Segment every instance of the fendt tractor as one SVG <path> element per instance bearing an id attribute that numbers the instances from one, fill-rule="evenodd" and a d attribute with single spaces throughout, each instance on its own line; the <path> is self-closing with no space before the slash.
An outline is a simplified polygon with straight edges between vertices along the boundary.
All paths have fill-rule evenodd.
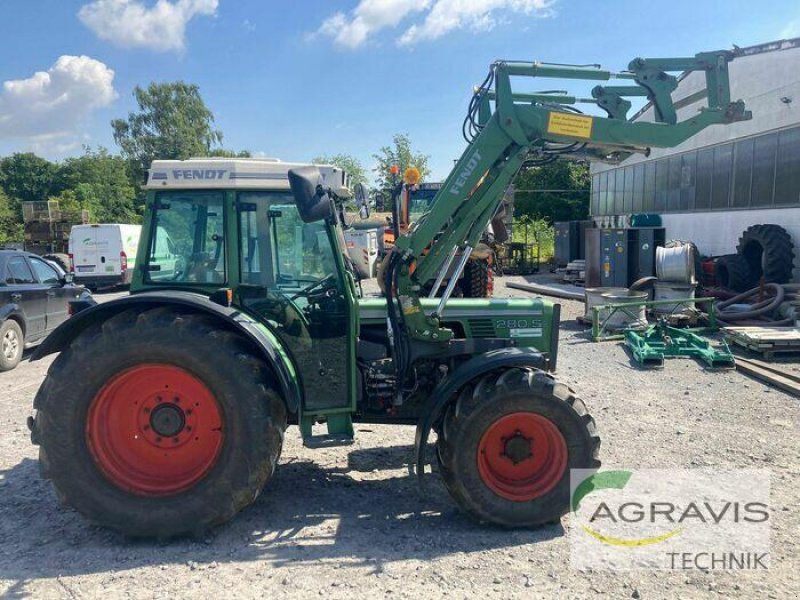
<path id="1" fill-rule="evenodd" d="M 636 152 L 677 145 L 708 126 L 748 119 L 743 102 L 731 102 L 727 67 L 734 54 L 722 50 L 684 59 L 636 59 L 620 74 L 593 67 L 497 61 L 471 101 L 464 128 L 470 142 L 425 215 L 400 236 L 384 270 L 385 298 L 359 297 L 343 240 L 342 205 L 350 193 L 346 175 L 335 168 L 251 160 L 155 161 L 150 169 L 145 219 L 130 296 L 96 306 L 75 306 L 76 314 L 56 330 L 35 353 L 34 360 L 59 351 L 35 400 L 36 416 L 29 419 L 33 442 L 40 446 L 40 465 L 63 501 L 94 522 L 134 536 L 166 537 L 198 533 L 228 520 L 255 500 L 275 471 L 287 425 L 297 424 L 306 446 L 326 446 L 351 442 L 354 422 L 417 425 L 411 468 L 424 480 L 429 438 L 435 432 L 437 468 L 456 504 L 479 520 L 507 526 L 532 526 L 556 520 L 568 510 L 570 469 L 598 467 L 600 439 L 586 405 L 552 375 L 557 363 L 559 305 L 542 299 L 452 299 L 453 277 L 441 298 L 423 296 L 420 283 L 445 276 L 454 260 L 460 272 L 520 167 L 565 158 L 616 162 Z M 594 87 L 591 98 L 581 99 L 558 93 L 513 93 L 511 79 L 535 77 L 628 82 L 623 86 Z M 704 71 L 707 107 L 696 113 L 673 103 L 677 71 Z M 647 97 L 655 108 L 654 122 L 628 120 L 629 97 Z M 606 110 L 608 117 L 582 115 L 573 105 L 587 100 Z"/>

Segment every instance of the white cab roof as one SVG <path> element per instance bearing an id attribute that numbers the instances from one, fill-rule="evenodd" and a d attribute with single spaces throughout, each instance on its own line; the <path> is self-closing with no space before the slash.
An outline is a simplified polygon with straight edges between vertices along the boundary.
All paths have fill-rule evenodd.
<path id="1" fill-rule="evenodd" d="M 148 174 L 147 188 L 155 190 L 162 189 L 248 189 L 289 190 L 288 171 L 293 168 L 307 166 L 309 163 L 296 163 L 282 162 L 276 159 L 236 158 L 195 158 L 183 161 L 175 160 L 154 160 Z M 326 186 L 336 189 L 349 188 L 348 176 L 339 168 L 326 165 L 314 165 L 319 167 Z"/>

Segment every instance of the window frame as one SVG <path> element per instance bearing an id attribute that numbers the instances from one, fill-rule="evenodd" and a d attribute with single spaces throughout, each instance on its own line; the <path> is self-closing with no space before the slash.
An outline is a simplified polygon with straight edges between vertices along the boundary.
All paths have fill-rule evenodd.
<path id="1" fill-rule="evenodd" d="M 149 236 L 147 252 L 143 261 L 143 282 L 147 285 L 154 286 L 199 288 L 204 287 L 222 288 L 230 285 L 230 276 L 228 266 L 229 256 L 227 194 L 226 190 L 218 189 L 175 189 L 158 191 L 154 194 L 152 214 L 149 225 Z M 223 282 L 216 282 L 167 280 L 152 279 L 150 275 L 150 260 L 156 250 L 158 231 L 159 202 L 163 199 L 183 195 L 190 195 L 217 196 L 220 200 L 220 209 L 222 213 L 222 232 L 223 238 L 221 259 L 223 264 Z M 197 236 L 196 229 L 192 235 Z M 174 245 L 174 240 L 170 239 Z"/>

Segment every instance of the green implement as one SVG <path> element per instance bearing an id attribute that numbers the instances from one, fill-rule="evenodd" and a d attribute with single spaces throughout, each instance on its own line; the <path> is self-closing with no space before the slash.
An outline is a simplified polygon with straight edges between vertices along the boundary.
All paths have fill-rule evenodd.
<path id="1" fill-rule="evenodd" d="M 689 330 L 672 327 L 662 320 L 643 331 L 636 331 L 630 330 L 625 333 L 625 342 L 636 360 L 642 367 L 659 367 L 663 366 L 665 358 L 686 357 L 699 359 L 707 364 L 711 368 L 719 368 L 730 369 L 735 368 L 735 360 L 726 342 L 720 341 L 719 346 L 715 348 L 709 340 Z"/>

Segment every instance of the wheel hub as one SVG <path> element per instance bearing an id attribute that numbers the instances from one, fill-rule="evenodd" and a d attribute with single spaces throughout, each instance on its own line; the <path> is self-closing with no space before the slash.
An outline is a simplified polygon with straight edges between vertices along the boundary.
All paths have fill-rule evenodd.
<path id="1" fill-rule="evenodd" d="M 567 468 L 569 454 L 564 437 L 553 422 L 543 415 L 532 412 L 517 412 L 504 415 L 489 425 L 484 432 L 478 444 L 477 467 L 482 481 L 492 492 L 505 499 L 517 502 L 532 501 L 546 494 L 559 484 Z"/>
<path id="2" fill-rule="evenodd" d="M 182 409 L 175 404 L 162 403 L 157 406 L 151 411 L 150 418 L 150 426 L 155 433 L 164 437 L 173 437 L 183 431 L 186 422 L 185 415 Z"/>
<path id="3" fill-rule="evenodd" d="M 531 439 L 526 437 L 518 430 L 513 436 L 505 440 L 504 449 L 504 455 L 508 458 L 516 465 L 534 456 L 531 450 Z"/>
<path id="4" fill-rule="evenodd" d="M 206 476 L 216 463 L 224 440 L 222 410 L 216 399 L 204 382 L 181 368 L 164 364 L 144 364 L 123 371 L 110 379 L 91 402 L 86 424 L 86 443 L 99 470 L 117 487 L 141 496 L 155 496 L 175 494 L 190 488 Z"/>
<path id="5" fill-rule="evenodd" d="M 19 339 L 14 331 L 9 331 L 3 336 L 2 349 L 5 357 L 10 360 L 15 358 L 17 354 L 19 346 Z"/>

